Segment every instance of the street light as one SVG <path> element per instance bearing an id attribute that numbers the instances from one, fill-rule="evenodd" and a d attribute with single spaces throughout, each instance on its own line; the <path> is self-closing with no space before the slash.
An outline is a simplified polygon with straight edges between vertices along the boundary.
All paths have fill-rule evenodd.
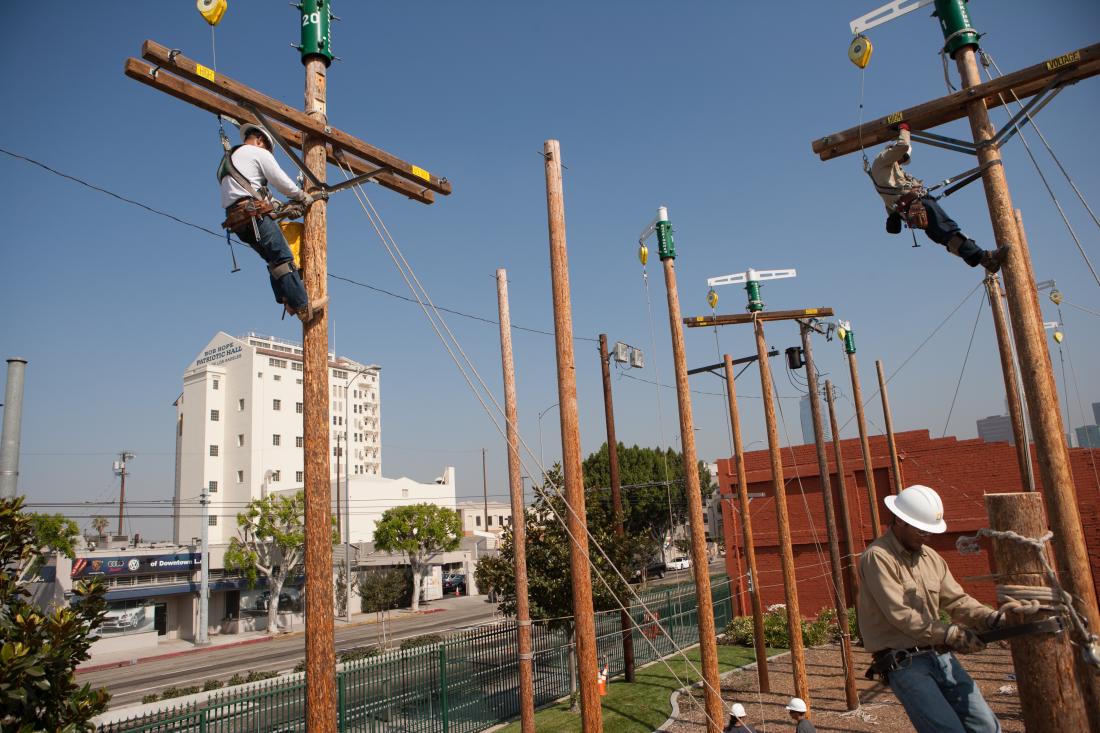
<path id="1" fill-rule="evenodd" d="M 343 535 L 345 578 L 345 622 L 350 624 L 351 594 L 350 537 L 350 510 L 349 467 L 350 460 L 344 460 L 344 502 L 345 506 Z M 356 379 L 366 373 L 377 369 L 369 366 L 361 369 L 345 381 L 344 390 L 344 429 L 343 444 L 340 448 L 340 454 L 343 458 L 343 451 L 349 448 L 348 392 Z M 337 496 L 339 499 L 340 487 L 340 479 L 338 471 L 337 476 Z"/>
<path id="2" fill-rule="evenodd" d="M 539 443 L 540 445 L 540 464 L 542 468 L 544 479 L 545 480 L 546 473 L 545 468 L 545 462 L 543 446 L 543 441 L 541 423 L 543 416 L 552 409 L 560 404 L 556 402 L 538 414 Z"/>

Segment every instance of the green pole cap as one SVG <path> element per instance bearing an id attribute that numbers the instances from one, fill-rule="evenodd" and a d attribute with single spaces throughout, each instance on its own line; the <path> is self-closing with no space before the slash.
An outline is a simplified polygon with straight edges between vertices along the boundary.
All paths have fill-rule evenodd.
<path id="1" fill-rule="evenodd" d="M 302 0 L 301 4 L 297 6 L 301 12 L 301 37 L 300 50 L 302 63 L 306 64 L 310 58 L 317 56 L 322 58 L 327 67 L 333 59 L 330 30 L 332 17 L 331 0 Z"/>
<path id="2" fill-rule="evenodd" d="M 944 50 L 953 58 L 956 52 L 963 47 L 972 45 L 976 48 L 979 44 L 979 34 L 972 26 L 966 6 L 967 0 L 935 0 L 935 15 L 939 21 L 945 41 Z"/>
<path id="3" fill-rule="evenodd" d="M 670 223 L 667 219 L 667 211 L 664 207 L 660 207 L 658 220 L 656 223 L 656 234 L 658 242 L 658 250 L 659 258 L 663 261 L 667 259 L 675 259 L 676 255 L 672 232 L 672 228 Z"/>
<path id="4" fill-rule="evenodd" d="M 846 354 L 852 354 L 856 353 L 856 348 L 854 340 L 854 334 L 851 329 L 847 329 L 844 338 L 844 346 Z"/>

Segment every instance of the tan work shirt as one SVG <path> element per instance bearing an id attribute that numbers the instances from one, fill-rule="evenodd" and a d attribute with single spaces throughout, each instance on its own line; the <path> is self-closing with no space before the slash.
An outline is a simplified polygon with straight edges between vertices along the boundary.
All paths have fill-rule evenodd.
<path id="1" fill-rule="evenodd" d="M 910 132 L 902 129 L 895 143 L 887 147 L 877 155 L 871 166 L 870 175 L 876 186 L 876 189 L 883 200 L 888 212 L 892 212 L 896 200 L 907 191 L 924 186 L 922 181 L 912 176 L 903 169 L 900 162 L 911 150 Z"/>
<path id="2" fill-rule="evenodd" d="M 926 546 L 916 553 L 908 551 L 895 536 L 892 530 L 888 530 L 861 554 L 859 563 L 860 587 L 857 607 L 859 626 L 865 648 L 871 653 L 885 649 L 901 649 L 942 644 L 948 624 L 939 619 L 940 611 L 946 612 L 958 624 L 976 628 L 985 628 L 987 619 L 995 611 L 965 593 L 953 576 L 944 559 L 931 548 Z"/>

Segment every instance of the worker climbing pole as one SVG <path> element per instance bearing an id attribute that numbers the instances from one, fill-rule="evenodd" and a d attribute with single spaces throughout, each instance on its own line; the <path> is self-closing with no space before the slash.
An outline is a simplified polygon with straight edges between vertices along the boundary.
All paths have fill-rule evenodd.
<path id="1" fill-rule="evenodd" d="M 1100 620 L 1063 429 L 1050 356 L 1046 346 L 1030 254 L 1008 188 L 1000 149 L 1029 117 L 1067 85 L 1100 73 L 1100 44 L 1054 56 L 1043 62 L 981 84 L 977 56 L 980 34 L 973 25 L 964 0 L 935 0 L 935 13 L 942 32 L 944 61 L 954 59 L 962 84 L 958 92 L 889 115 L 856 128 L 814 140 L 813 149 L 824 161 L 898 136 L 897 127 L 905 122 L 915 139 L 977 156 L 977 175 L 982 179 L 996 243 L 1004 263 L 1005 289 L 1038 461 L 1041 483 L 1053 537 L 1059 581 L 1090 629 L 1100 628 Z M 1076 654 L 1076 682 L 1086 703 L 1091 731 L 1100 731 L 1100 661 L 1085 653 Z M 907 4 L 893 2 L 852 23 L 854 33 L 929 4 L 930 0 Z M 988 108 L 1005 103 L 1008 94 L 1017 99 L 1031 98 L 1009 124 L 998 132 L 991 123 Z M 958 140 L 925 131 L 961 117 L 969 118 L 973 142 Z M 1089 638 L 1077 638 L 1079 653 L 1095 648 Z"/>

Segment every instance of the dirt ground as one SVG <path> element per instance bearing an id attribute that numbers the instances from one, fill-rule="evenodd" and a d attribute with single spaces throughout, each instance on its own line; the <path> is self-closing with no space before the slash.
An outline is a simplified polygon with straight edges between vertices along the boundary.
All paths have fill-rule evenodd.
<path id="1" fill-rule="evenodd" d="M 861 708 L 851 713 L 846 711 L 844 684 L 838 645 L 810 649 L 806 650 L 806 663 L 810 686 L 812 719 L 818 732 L 844 731 L 913 732 L 903 708 L 888 688 L 864 679 L 863 674 L 870 664 L 870 656 L 859 647 L 853 648 L 853 658 Z M 793 693 L 790 657 L 785 655 L 769 662 L 770 694 L 758 695 L 756 668 L 731 673 L 722 680 L 722 694 L 727 707 L 734 702 L 742 702 L 748 713 L 747 721 L 761 733 L 792 732 L 793 725 L 784 707 Z M 962 664 L 978 684 L 1006 733 L 1023 733 L 1024 728 L 1014 680 L 1012 660 L 1008 649 L 991 647 L 979 654 L 961 657 Z M 701 708 L 682 694 L 679 699 L 680 716 L 667 730 L 677 733 L 698 733 L 704 730 Z"/>

